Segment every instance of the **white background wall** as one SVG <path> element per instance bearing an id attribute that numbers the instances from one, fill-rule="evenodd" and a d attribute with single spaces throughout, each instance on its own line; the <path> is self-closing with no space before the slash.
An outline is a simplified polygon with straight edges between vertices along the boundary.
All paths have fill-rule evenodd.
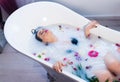
<path id="1" fill-rule="evenodd" d="M 50 1 L 57 2 L 71 9 L 84 16 L 89 17 L 94 16 L 92 17 L 96 16 L 94 17 L 99 16 L 120 16 L 120 0 L 16 0 L 17 3 L 19 7 L 20 7 L 26 4 L 37 1 Z"/>

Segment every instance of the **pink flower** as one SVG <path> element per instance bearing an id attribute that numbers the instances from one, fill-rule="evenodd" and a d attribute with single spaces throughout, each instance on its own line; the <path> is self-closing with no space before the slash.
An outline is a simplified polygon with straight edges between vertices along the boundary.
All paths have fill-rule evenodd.
<path id="1" fill-rule="evenodd" d="M 115 45 L 118 47 L 120 47 L 120 44 L 116 43 Z"/>
<path id="2" fill-rule="evenodd" d="M 46 58 L 43 60 L 48 61 L 50 60 L 50 58 Z"/>
<path id="3" fill-rule="evenodd" d="M 99 53 L 96 51 L 92 50 L 88 52 L 88 55 L 91 57 L 97 57 Z"/>
<path id="4" fill-rule="evenodd" d="M 66 61 L 67 59 L 68 58 L 63 58 L 63 61 Z"/>

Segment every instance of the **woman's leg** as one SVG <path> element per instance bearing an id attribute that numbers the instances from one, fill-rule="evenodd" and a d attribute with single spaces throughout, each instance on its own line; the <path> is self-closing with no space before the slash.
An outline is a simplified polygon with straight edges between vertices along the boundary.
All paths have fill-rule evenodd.
<path id="1" fill-rule="evenodd" d="M 119 60 L 109 53 L 107 53 L 104 57 L 104 61 L 108 69 L 113 73 L 117 75 L 120 75 L 120 61 Z"/>
<path id="2" fill-rule="evenodd" d="M 111 74 L 109 70 L 105 69 L 103 69 L 95 71 L 95 76 L 98 78 L 99 82 L 113 82 L 113 78 L 114 78 L 112 74 Z"/>

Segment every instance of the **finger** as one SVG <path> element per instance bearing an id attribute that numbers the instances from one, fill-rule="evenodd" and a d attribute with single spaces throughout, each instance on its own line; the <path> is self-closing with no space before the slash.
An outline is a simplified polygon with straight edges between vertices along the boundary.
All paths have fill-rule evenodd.
<path id="1" fill-rule="evenodd" d="M 60 73 L 61 71 L 60 63 L 58 62 L 56 65 L 56 71 Z"/>
<path id="2" fill-rule="evenodd" d="M 53 65 L 53 69 L 58 72 L 61 72 L 60 69 L 61 68 L 59 64 L 61 63 L 59 62 L 58 62 Z"/>
<path id="3" fill-rule="evenodd" d="M 85 31 L 85 36 L 88 37 L 90 36 L 90 29 L 95 28 L 97 26 L 98 22 L 96 21 L 91 21 L 85 28 L 84 33 Z"/>
<path id="4" fill-rule="evenodd" d="M 53 69 L 56 69 L 55 63 L 53 66 Z"/>
<path id="5" fill-rule="evenodd" d="M 59 67 L 59 71 L 63 72 L 62 71 L 63 63 L 62 62 L 58 62 Z"/>

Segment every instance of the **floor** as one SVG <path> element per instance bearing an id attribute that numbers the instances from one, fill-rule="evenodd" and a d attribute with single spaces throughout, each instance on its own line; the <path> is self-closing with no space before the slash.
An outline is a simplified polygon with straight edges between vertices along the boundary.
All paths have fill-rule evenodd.
<path id="1" fill-rule="evenodd" d="M 44 68 L 37 62 L 25 56 L 14 49 L 8 44 L 7 43 L 2 54 L 0 54 L 0 82 L 49 82 L 47 78 L 46 72 Z"/>

